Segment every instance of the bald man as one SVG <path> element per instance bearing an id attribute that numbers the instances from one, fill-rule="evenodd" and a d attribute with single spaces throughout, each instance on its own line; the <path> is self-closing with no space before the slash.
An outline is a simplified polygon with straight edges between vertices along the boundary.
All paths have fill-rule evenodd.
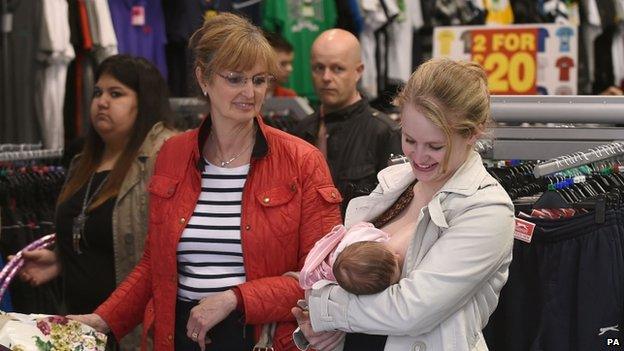
<path id="1" fill-rule="evenodd" d="M 391 154 L 401 154 L 400 128 L 397 123 L 384 114 L 370 107 L 368 102 L 356 88 L 365 68 L 361 60 L 361 51 L 358 39 L 348 31 L 337 29 L 332 29 L 322 33 L 313 43 L 311 54 L 312 75 L 315 89 L 321 103 L 319 110 L 299 123 L 294 133 L 316 146 L 325 154 L 335 183 L 343 197 L 343 213 L 349 200 L 354 197 L 366 195 L 372 191 L 377 184 L 377 172 L 386 167 Z"/>

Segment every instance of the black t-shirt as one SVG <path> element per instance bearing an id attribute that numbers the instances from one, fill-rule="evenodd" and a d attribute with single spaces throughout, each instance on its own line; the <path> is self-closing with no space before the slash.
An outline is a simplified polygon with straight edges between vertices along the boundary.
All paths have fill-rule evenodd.
<path id="1" fill-rule="evenodd" d="M 73 246 L 72 231 L 73 219 L 80 213 L 85 195 L 87 184 L 66 201 L 58 206 L 56 216 L 57 238 L 63 270 L 64 292 L 68 313 L 73 314 L 80 314 L 91 313 L 112 293 L 116 286 L 115 277 L 112 226 L 112 215 L 115 202 L 115 198 L 110 199 L 87 214 L 84 230 L 80 244 L 81 254 L 75 252 Z M 91 187 L 89 197 L 95 191 L 110 171 L 95 173 Z"/>

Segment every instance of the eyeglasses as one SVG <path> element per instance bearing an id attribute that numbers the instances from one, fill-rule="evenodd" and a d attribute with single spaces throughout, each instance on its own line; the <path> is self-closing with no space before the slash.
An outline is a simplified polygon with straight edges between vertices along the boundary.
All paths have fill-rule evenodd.
<path id="1" fill-rule="evenodd" d="M 251 77 L 247 77 L 239 73 L 229 72 L 227 74 L 215 73 L 224 79 L 231 87 L 240 88 L 244 87 L 247 83 L 250 78 L 254 87 L 262 87 L 274 79 L 274 77 L 270 75 L 266 74 L 261 74 L 255 75 Z"/>

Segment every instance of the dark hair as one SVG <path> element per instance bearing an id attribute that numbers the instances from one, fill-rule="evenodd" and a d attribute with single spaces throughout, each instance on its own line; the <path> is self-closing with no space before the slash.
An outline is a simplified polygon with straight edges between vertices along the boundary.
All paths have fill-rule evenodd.
<path id="1" fill-rule="evenodd" d="M 125 149 L 111 171 L 107 181 L 90 206 L 89 210 L 97 207 L 110 198 L 116 196 L 122 183 L 144 140 L 150 130 L 156 123 L 161 122 L 168 128 L 171 124 L 170 119 L 172 115 L 168 98 L 168 88 L 164 79 L 156 67 L 146 59 L 127 55 L 114 55 L 104 60 L 95 71 L 95 79 L 96 83 L 103 75 L 108 75 L 115 79 L 135 92 L 137 96 L 137 117 Z M 85 146 L 71 177 L 59 196 L 58 203 L 65 201 L 79 190 L 88 180 L 99 164 L 104 150 L 104 142 L 90 123 L 86 137 Z"/>
<path id="2" fill-rule="evenodd" d="M 289 53 L 294 51 L 293 46 L 278 33 L 265 31 L 265 36 L 272 47 L 277 51 Z"/>
<path id="3" fill-rule="evenodd" d="M 396 273 L 399 269 L 396 257 L 386 246 L 384 243 L 372 241 L 360 241 L 347 246 L 338 256 L 333 265 L 332 270 L 339 285 L 348 292 L 358 295 L 374 294 L 384 290 L 395 282 Z"/>

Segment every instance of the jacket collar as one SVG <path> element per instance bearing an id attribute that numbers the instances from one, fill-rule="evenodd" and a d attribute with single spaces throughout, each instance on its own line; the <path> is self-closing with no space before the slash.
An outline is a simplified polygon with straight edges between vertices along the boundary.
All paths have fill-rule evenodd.
<path id="1" fill-rule="evenodd" d="M 477 167 L 483 163 L 480 155 L 475 151 L 471 151 L 466 160 L 434 196 L 443 193 L 455 193 L 467 196 L 474 194 L 477 190 L 486 174 L 482 167 Z M 415 180 L 410 163 L 405 163 L 399 165 L 388 167 L 379 172 L 378 177 L 380 188 L 383 193 L 401 192 L 410 184 Z"/>
<path id="2" fill-rule="evenodd" d="M 378 173 L 379 186 L 368 196 L 354 199 L 349 203 L 345 223 L 347 227 L 357 222 L 365 220 L 369 221 L 379 215 L 395 202 L 401 194 L 415 179 L 410 163 L 406 163 L 388 167 Z M 490 183 L 483 184 L 488 175 L 483 166 L 480 155 L 476 151 L 471 151 L 467 159 L 433 197 L 427 206 L 432 221 L 440 227 L 447 228 L 448 226 L 441 203 L 443 199 L 450 194 L 456 194 L 466 196 L 473 195 L 481 187 Z M 496 183 L 495 179 L 491 178 L 491 183 Z"/>
<path id="3" fill-rule="evenodd" d="M 354 103 L 341 109 L 327 113 L 324 117 L 325 121 L 344 120 L 350 119 L 354 116 L 360 116 L 364 114 L 360 113 L 365 110 L 368 106 L 368 100 L 362 96 L 361 99 Z"/>
<path id="4" fill-rule="evenodd" d="M 475 151 L 471 151 L 467 159 L 464 163 L 434 196 L 428 205 L 429 213 L 432 220 L 437 226 L 444 228 L 448 228 L 448 223 L 445 216 L 441 203 L 444 198 L 450 194 L 456 194 L 466 196 L 470 196 L 476 193 L 479 188 L 490 183 L 484 185 L 484 179 L 489 175 L 482 164 L 482 160 L 479 154 Z M 490 178 L 492 183 L 497 182 L 492 178 Z"/>
<path id="5" fill-rule="evenodd" d="M 362 95 L 362 98 L 356 102 L 339 110 L 328 113 L 323 117 L 325 121 L 330 123 L 336 121 L 344 121 L 366 115 L 363 112 L 368 108 L 369 104 L 368 99 Z M 305 125 L 302 132 L 306 134 L 306 139 L 316 140 L 320 121 L 320 111 L 318 111 L 313 114 L 311 119 L 312 121 Z"/>
<path id="6" fill-rule="evenodd" d="M 120 187 L 117 197 L 117 203 L 128 194 L 133 187 L 140 181 L 147 160 L 157 154 L 164 140 L 171 131 L 162 122 L 158 122 L 151 128 L 139 150 L 133 165 L 129 169 Z"/>
<path id="7" fill-rule="evenodd" d="M 210 133 L 211 127 L 211 117 L 208 115 L 199 126 L 197 136 L 196 146 L 193 155 L 195 162 L 197 168 L 200 172 L 204 170 L 205 164 L 204 157 L 201 156 L 202 154 L 203 147 Z M 252 159 L 261 158 L 265 156 L 269 153 L 269 148 L 266 136 L 267 127 L 263 121 L 262 116 L 259 115 L 254 118 L 254 122 L 257 126 L 256 137 L 251 156 Z"/>
<path id="8" fill-rule="evenodd" d="M 160 139 L 160 134 L 167 129 L 162 122 L 158 122 L 152 127 L 146 136 L 139 150 L 137 155 L 139 159 L 145 159 L 150 157 L 157 153 L 156 145 Z"/>
<path id="9" fill-rule="evenodd" d="M 462 165 L 448 181 L 443 186 L 437 193 L 454 193 L 469 196 L 474 194 L 482 184 L 483 180 L 488 174 L 482 165 L 482 160 L 480 155 L 475 151 L 471 151 L 468 156 L 467 160 Z"/>
<path id="10" fill-rule="evenodd" d="M 137 157 L 135 161 L 139 161 L 143 162 L 151 156 L 155 155 L 158 151 L 157 145 L 160 141 L 161 137 L 161 133 L 165 132 L 168 128 L 161 122 L 157 122 L 150 130 L 146 136 L 144 140 L 137 153 Z M 82 155 L 82 152 L 73 157 L 70 166 L 71 170 L 75 164 Z"/>

